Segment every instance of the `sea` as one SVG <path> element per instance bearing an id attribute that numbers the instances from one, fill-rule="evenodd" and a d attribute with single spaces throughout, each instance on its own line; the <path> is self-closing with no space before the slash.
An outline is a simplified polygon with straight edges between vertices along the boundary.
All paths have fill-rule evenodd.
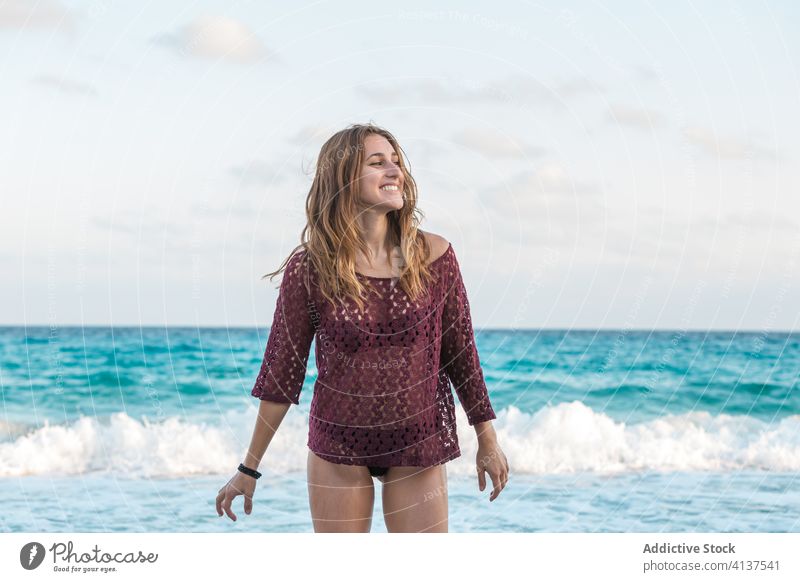
<path id="1" fill-rule="evenodd" d="M 457 424 L 462 457 L 447 463 L 450 532 L 800 532 L 800 334 L 769 331 L 517 330 L 480 329 L 475 336 L 496 419 L 493 424 L 510 467 L 509 482 L 498 498 L 489 503 L 490 484 L 480 492 L 475 467 L 477 444 L 474 431 L 457 403 Z M 250 395 L 263 355 L 269 328 L 125 327 L 42 327 L 0 327 L 0 497 L 0 532 L 313 532 L 306 477 L 308 415 L 316 373 L 313 345 L 299 405 L 291 407 L 263 459 L 252 514 L 244 515 L 241 496 L 233 505 L 238 521 L 216 515 L 214 497 L 235 471 L 249 445 L 259 401 Z M 379 482 L 375 480 L 374 532 L 385 532 Z"/>

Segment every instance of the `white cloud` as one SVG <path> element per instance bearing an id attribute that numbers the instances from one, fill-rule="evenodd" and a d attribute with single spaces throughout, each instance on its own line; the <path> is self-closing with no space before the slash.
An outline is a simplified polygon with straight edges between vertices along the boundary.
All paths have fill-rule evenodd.
<path id="1" fill-rule="evenodd" d="M 526 159 L 543 155 L 546 150 L 520 141 L 513 137 L 498 131 L 485 129 L 466 128 L 459 131 L 453 136 L 453 141 L 469 150 L 483 154 L 491 158 L 521 158 Z"/>
<path id="2" fill-rule="evenodd" d="M 63 93 L 68 94 L 80 95 L 93 97 L 98 95 L 97 90 L 92 85 L 82 82 L 63 78 L 51 75 L 39 75 L 31 80 L 31 83 L 55 89 Z"/>
<path id="3" fill-rule="evenodd" d="M 501 79 L 473 79 L 443 75 L 433 79 L 427 78 L 416 80 L 390 83 L 378 82 L 371 85 L 360 86 L 358 90 L 365 98 L 381 103 L 405 103 L 412 101 L 428 104 L 442 104 L 451 105 L 455 103 L 500 104 L 519 109 L 524 109 L 533 105 L 545 105 L 551 107 L 565 106 L 566 101 L 586 95 L 596 95 L 604 90 L 599 84 L 589 79 L 581 77 L 553 82 L 548 84 L 535 78 L 518 75 L 511 75 Z"/>
<path id="4" fill-rule="evenodd" d="M 699 147 L 711 155 L 729 159 L 766 158 L 776 158 L 775 153 L 754 143 L 752 139 L 743 139 L 730 136 L 720 136 L 707 129 L 699 127 L 688 127 L 683 130 L 684 137 L 691 143 Z"/>
<path id="5" fill-rule="evenodd" d="M 300 146 L 307 146 L 311 143 L 315 143 L 319 142 L 319 147 L 330 137 L 337 131 L 327 125 L 309 125 L 303 127 L 287 140 L 290 144 Z"/>
<path id="6" fill-rule="evenodd" d="M 201 16 L 176 33 L 162 35 L 153 40 L 158 43 L 173 48 L 182 54 L 211 59 L 224 59 L 232 62 L 245 63 L 257 62 L 267 57 L 267 52 L 264 46 L 255 34 L 243 23 L 232 18 L 217 16 Z"/>
<path id="7" fill-rule="evenodd" d="M 534 171 L 519 174 L 504 182 L 483 190 L 480 195 L 481 201 L 494 217 L 492 223 L 500 238 L 525 239 L 531 242 L 546 242 L 550 244 L 572 244 L 576 233 L 581 230 L 584 235 L 601 227 L 605 210 L 597 189 L 593 184 L 575 179 L 564 165 L 557 161 L 548 160 L 538 163 Z"/>
<path id="8" fill-rule="evenodd" d="M 716 215 L 708 215 L 695 218 L 693 223 L 699 230 L 712 231 L 716 229 L 746 229 L 764 235 L 781 231 L 796 233 L 800 228 L 800 224 L 792 218 L 782 215 L 780 211 L 773 212 L 766 208 L 761 209 L 736 209 L 723 211 Z"/>
<path id="9" fill-rule="evenodd" d="M 50 29 L 50 28 L 68 30 L 72 28 L 73 22 L 69 11 L 58 2 L 53 0 L 41 0 L 37 1 L 23 0 L 2 0 L 0 4 L 0 28 L 23 29 L 33 29 L 37 28 Z"/>
<path id="10" fill-rule="evenodd" d="M 658 112 L 647 109 L 634 107 L 623 105 L 613 105 L 609 107 L 607 120 L 611 123 L 646 130 L 651 130 L 663 124 L 664 120 L 663 116 Z"/>
<path id="11" fill-rule="evenodd" d="M 528 185 L 533 186 L 538 190 L 546 194 L 573 194 L 577 195 L 597 192 L 595 187 L 588 183 L 577 180 L 571 176 L 567 169 L 562 163 L 555 161 L 547 161 L 538 165 L 535 173 L 529 176 Z"/>
<path id="12" fill-rule="evenodd" d="M 646 83 L 655 82 L 658 80 L 659 76 L 656 70 L 650 64 L 637 64 L 630 67 L 634 77 L 637 81 Z"/>
<path id="13" fill-rule="evenodd" d="M 228 171 L 238 179 L 239 183 L 243 186 L 273 186 L 285 182 L 289 169 L 285 167 L 281 169 L 276 164 L 262 160 L 252 160 L 252 161 L 231 167 Z"/>

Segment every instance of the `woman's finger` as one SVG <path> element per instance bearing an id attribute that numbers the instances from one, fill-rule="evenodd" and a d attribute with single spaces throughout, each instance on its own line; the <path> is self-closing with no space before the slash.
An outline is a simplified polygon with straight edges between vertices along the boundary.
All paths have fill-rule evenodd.
<path id="1" fill-rule="evenodd" d="M 216 509 L 218 516 L 222 516 L 223 514 L 222 506 L 221 505 L 225 495 L 223 488 L 218 494 L 215 501 Z"/>
<path id="2" fill-rule="evenodd" d="M 485 478 L 485 469 L 481 467 L 478 467 L 478 472 L 479 490 L 482 491 L 484 490 L 486 485 Z"/>
<path id="3" fill-rule="evenodd" d="M 498 496 L 503 489 L 504 490 L 507 484 L 508 480 L 507 474 L 504 473 L 501 477 L 500 483 L 500 489 L 498 492 Z"/>
<path id="4" fill-rule="evenodd" d="M 489 501 L 493 501 L 499 494 L 500 488 L 500 477 L 498 473 L 494 472 L 490 472 L 490 476 L 493 486 L 494 486 L 491 495 Z"/>
<path id="5" fill-rule="evenodd" d="M 231 506 L 232 498 L 227 497 L 223 505 L 224 510 L 227 515 L 231 520 L 236 521 L 236 516 L 233 512 Z"/>

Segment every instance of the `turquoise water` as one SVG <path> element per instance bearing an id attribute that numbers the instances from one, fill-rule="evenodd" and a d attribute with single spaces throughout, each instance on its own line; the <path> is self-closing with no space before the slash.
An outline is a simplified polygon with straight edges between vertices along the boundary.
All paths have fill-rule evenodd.
<path id="1" fill-rule="evenodd" d="M 458 420 L 463 456 L 448 464 L 451 531 L 800 531 L 800 333 L 484 330 L 478 334 L 478 348 L 497 418 L 494 424 L 513 471 L 508 487 L 489 505 L 474 476 L 475 437 L 459 407 Z M 305 478 L 307 417 L 316 370 L 312 351 L 300 406 L 291 408 L 264 459 L 254 514 L 235 523 L 217 518 L 212 501 L 247 449 L 258 403 L 249 393 L 261 363 L 267 330 L 194 328 L 7 328 L 0 328 L 0 383 L 3 409 L 0 418 L 0 485 L 5 511 L 0 520 L 3 531 L 311 531 Z M 380 512 L 380 485 L 377 481 L 373 531 L 385 531 Z"/>

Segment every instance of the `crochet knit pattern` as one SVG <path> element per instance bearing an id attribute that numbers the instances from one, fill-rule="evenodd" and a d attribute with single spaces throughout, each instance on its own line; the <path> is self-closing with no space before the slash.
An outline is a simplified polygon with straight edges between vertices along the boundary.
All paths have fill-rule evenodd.
<path id="1" fill-rule="evenodd" d="M 313 268 L 302 250 L 291 256 L 283 276 L 261 368 L 251 394 L 258 399 L 298 405 L 311 344 L 315 338 L 315 355 L 318 373 L 310 409 L 308 447 L 320 457 L 333 463 L 381 466 L 433 466 L 460 456 L 451 383 L 471 425 L 497 418 L 491 406 L 474 339 L 468 298 L 452 243 L 443 254 L 428 265 L 434 277 L 426 292 L 413 302 L 397 283 L 397 279 L 355 275 L 375 290 L 366 297 L 363 313 L 351 299 L 335 308 L 322 295 L 315 283 Z"/>

